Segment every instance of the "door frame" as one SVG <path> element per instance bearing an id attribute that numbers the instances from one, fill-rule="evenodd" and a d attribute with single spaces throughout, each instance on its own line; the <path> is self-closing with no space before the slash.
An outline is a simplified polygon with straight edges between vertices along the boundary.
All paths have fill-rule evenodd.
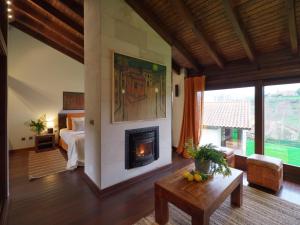
<path id="1" fill-rule="evenodd" d="M 8 198 L 8 159 L 7 136 L 7 28 L 8 24 L 7 17 L 7 6 L 5 0 L 0 0 L 0 223 L 1 225 L 6 223 L 6 217 Z"/>

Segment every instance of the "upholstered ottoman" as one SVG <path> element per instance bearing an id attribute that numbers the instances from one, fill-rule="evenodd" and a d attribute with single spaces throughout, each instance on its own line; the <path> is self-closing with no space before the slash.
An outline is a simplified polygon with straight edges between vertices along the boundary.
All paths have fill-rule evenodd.
<path id="1" fill-rule="evenodd" d="M 230 167 L 234 167 L 235 165 L 235 158 L 234 149 L 229 148 L 225 147 L 218 147 L 218 150 L 223 152 L 225 158 L 227 162 Z"/>
<path id="2" fill-rule="evenodd" d="M 282 160 L 275 158 L 267 156 L 255 154 L 248 157 L 247 162 L 247 178 L 248 182 L 252 184 L 256 184 L 270 189 L 275 191 L 279 191 L 282 185 L 283 177 L 283 165 Z"/>

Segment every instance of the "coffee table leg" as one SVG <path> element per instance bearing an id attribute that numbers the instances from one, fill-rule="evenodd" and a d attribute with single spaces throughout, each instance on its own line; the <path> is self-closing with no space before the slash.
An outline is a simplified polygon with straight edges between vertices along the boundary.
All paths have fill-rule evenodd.
<path id="1" fill-rule="evenodd" d="M 201 215 L 196 215 L 192 216 L 192 225 L 209 225 L 209 216 Z"/>
<path id="2" fill-rule="evenodd" d="M 155 186 L 155 221 L 160 225 L 164 225 L 168 222 L 169 218 L 168 202 L 163 198 L 161 190 L 159 187 Z"/>
<path id="3" fill-rule="evenodd" d="M 231 204 L 239 207 L 242 205 L 243 201 L 243 185 L 242 181 L 243 183 L 242 177 L 240 181 L 240 182 L 236 189 L 231 193 Z"/>

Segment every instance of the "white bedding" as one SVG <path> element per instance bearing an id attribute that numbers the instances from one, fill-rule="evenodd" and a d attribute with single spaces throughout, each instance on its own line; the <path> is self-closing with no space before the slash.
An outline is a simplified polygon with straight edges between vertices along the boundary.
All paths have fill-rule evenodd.
<path id="1" fill-rule="evenodd" d="M 83 166 L 84 164 L 84 143 L 85 135 L 84 131 L 76 131 L 65 129 L 61 129 L 60 132 L 60 136 L 63 140 L 68 146 L 68 150 L 67 152 L 68 156 L 67 169 L 70 170 L 77 168 L 77 166 Z"/>

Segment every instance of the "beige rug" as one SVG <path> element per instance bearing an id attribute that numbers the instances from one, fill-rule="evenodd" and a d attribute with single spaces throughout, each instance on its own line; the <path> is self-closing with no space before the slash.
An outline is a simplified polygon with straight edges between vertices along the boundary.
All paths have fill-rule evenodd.
<path id="1" fill-rule="evenodd" d="M 230 200 L 228 197 L 226 200 L 214 214 L 210 217 L 210 225 L 300 225 L 300 205 L 293 204 L 281 199 L 280 198 L 263 192 L 247 186 L 244 186 L 243 194 L 244 198 L 243 206 L 240 208 L 232 208 L 230 204 Z M 169 208 L 170 214 L 169 225 L 187 225 L 191 224 L 191 217 L 170 203 Z M 155 225 L 154 212 L 152 214 L 142 219 L 134 225 Z"/>
<path id="2" fill-rule="evenodd" d="M 66 165 L 67 163 L 65 159 L 59 149 L 54 150 L 41 152 L 30 151 L 29 154 L 29 180 L 39 178 L 50 175 L 65 171 L 66 171 Z"/>

